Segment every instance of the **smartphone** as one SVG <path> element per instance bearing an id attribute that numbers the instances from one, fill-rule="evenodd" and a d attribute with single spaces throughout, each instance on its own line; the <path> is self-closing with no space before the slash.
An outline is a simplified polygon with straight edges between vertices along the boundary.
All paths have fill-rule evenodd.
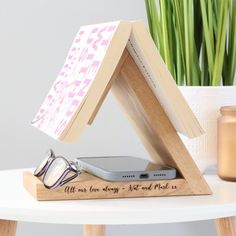
<path id="1" fill-rule="evenodd" d="M 147 180 L 155 180 L 172 179 L 176 178 L 176 169 L 168 166 L 164 166 L 157 164 L 152 163 L 146 160 L 140 158 L 128 156 L 108 156 L 106 157 L 91 157 L 77 158 L 76 161 L 78 165 L 82 170 L 106 180 L 113 181 L 124 181 Z"/>

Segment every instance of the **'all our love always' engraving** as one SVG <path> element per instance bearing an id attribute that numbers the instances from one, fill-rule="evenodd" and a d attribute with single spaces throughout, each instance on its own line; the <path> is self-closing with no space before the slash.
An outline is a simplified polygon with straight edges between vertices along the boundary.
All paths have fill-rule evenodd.
<path id="1" fill-rule="evenodd" d="M 136 184 L 129 184 L 116 186 L 114 183 L 101 186 L 92 185 L 84 187 L 79 184 L 75 185 L 66 185 L 64 188 L 64 192 L 68 194 L 85 193 L 91 193 L 89 194 L 96 193 L 106 193 L 117 194 L 127 192 L 159 192 L 167 190 L 177 190 L 177 186 L 169 183 L 168 182 L 166 183 L 150 183 L 146 184 L 144 183 L 140 184 L 134 183 Z"/>

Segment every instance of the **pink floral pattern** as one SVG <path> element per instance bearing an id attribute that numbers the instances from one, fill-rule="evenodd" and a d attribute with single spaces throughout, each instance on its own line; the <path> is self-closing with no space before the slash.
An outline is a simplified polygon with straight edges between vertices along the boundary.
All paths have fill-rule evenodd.
<path id="1" fill-rule="evenodd" d="M 65 129 L 73 116 L 80 108 L 86 98 L 86 96 L 91 85 L 94 80 L 104 58 L 106 51 L 117 28 L 119 22 L 111 22 L 102 24 L 85 26 L 81 27 L 75 38 L 69 51 L 65 62 L 57 78 L 53 84 L 49 92 L 32 123 L 35 126 L 54 138 L 59 138 L 64 129 Z"/>

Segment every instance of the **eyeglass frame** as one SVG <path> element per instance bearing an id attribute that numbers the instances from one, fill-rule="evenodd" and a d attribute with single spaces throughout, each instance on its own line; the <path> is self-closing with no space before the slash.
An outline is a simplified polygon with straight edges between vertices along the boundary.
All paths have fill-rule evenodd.
<path id="1" fill-rule="evenodd" d="M 37 174 L 34 173 L 34 176 L 39 177 L 43 176 L 43 178 L 42 180 L 45 187 L 49 189 L 53 189 L 59 186 L 61 186 L 67 183 L 75 178 L 81 174 L 81 171 L 76 163 L 72 161 L 68 161 L 65 157 L 61 156 L 56 156 L 51 148 L 49 150 L 51 154 L 48 158 L 47 162 Z M 45 177 L 48 170 L 54 161 L 59 158 L 64 160 L 67 165 L 67 169 L 66 167 L 63 173 L 53 185 L 49 186 L 45 184 Z M 74 175 L 71 176 L 65 179 L 64 179 L 70 171 L 74 172 Z M 36 167 L 36 169 L 35 172 L 37 169 Z"/>

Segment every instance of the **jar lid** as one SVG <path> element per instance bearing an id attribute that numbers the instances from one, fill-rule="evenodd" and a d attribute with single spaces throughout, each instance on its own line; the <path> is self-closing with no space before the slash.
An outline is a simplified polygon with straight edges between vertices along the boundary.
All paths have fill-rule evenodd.
<path id="1" fill-rule="evenodd" d="M 236 115 L 236 106 L 224 106 L 220 108 L 220 111 L 222 115 Z"/>

